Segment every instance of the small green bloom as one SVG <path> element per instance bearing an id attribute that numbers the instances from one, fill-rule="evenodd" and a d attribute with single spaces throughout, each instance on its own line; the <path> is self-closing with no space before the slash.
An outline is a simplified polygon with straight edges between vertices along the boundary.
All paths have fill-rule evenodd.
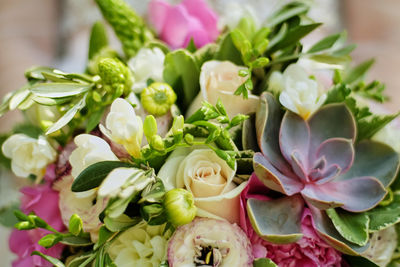
<path id="1" fill-rule="evenodd" d="M 161 116 L 167 113 L 175 102 L 177 98 L 176 94 L 173 90 L 168 84 L 164 83 L 155 82 L 143 90 L 141 94 L 141 101 L 143 106 L 146 111 L 156 116 Z"/>
<path id="2" fill-rule="evenodd" d="M 194 204 L 194 199 L 192 193 L 186 190 L 181 188 L 176 188 L 178 189 L 173 189 L 169 191 L 165 194 L 164 205 L 165 210 L 168 221 L 172 223 L 175 227 L 189 223 L 195 218 L 197 210 L 196 206 Z"/>
<path id="3" fill-rule="evenodd" d="M 133 77 L 131 72 L 128 67 L 119 60 L 115 58 L 104 58 L 99 61 L 98 67 L 99 75 L 102 80 L 102 84 L 105 91 L 112 94 L 114 98 L 118 97 L 123 94 L 127 95 L 130 93 L 133 82 Z"/>

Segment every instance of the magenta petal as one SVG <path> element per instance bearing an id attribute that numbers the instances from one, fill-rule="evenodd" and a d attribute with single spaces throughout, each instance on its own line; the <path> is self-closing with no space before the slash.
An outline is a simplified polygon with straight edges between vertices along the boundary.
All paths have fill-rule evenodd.
<path id="1" fill-rule="evenodd" d="M 287 111 L 284 116 L 282 120 L 279 136 L 279 143 L 282 154 L 288 162 L 292 162 L 292 155 L 295 150 L 301 156 L 297 158 L 302 162 L 304 170 L 308 170 L 311 166 L 308 166 L 308 155 L 310 140 L 310 131 L 309 127 L 305 121 L 299 116 L 293 112 Z"/>
<path id="2" fill-rule="evenodd" d="M 301 191 L 303 187 L 303 185 L 294 174 L 293 177 L 286 176 L 278 170 L 260 153 L 256 153 L 253 158 L 254 170 L 257 176 L 263 184 L 269 188 L 282 193 L 290 196 L 295 194 Z"/>
<path id="3" fill-rule="evenodd" d="M 163 30 L 161 34 L 161 38 L 173 48 L 178 48 L 183 47 L 187 36 L 190 30 L 189 27 L 190 27 L 189 22 L 190 18 L 187 12 L 182 5 L 172 7 L 167 16 Z"/>
<path id="4" fill-rule="evenodd" d="M 209 7 L 206 2 L 207 1 L 201 0 L 184 0 L 181 4 L 184 6 L 190 15 L 195 17 L 199 19 L 203 25 L 204 29 L 208 34 L 212 40 L 211 41 L 215 40 L 218 36 L 219 34 L 217 26 L 218 22 L 218 18 L 215 12 L 211 9 Z"/>
<path id="5" fill-rule="evenodd" d="M 160 33 L 162 32 L 164 25 L 165 24 L 168 12 L 172 9 L 171 5 L 167 2 L 159 0 L 152 0 L 149 4 L 149 19 L 151 23 L 154 27 L 157 32 Z"/>
<path id="6" fill-rule="evenodd" d="M 354 160 L 354 154 L 355 154 L 352 141 L 351 139 L 339 138 L 332 138 L 323 142 L 319 147 L 316 152 L 316 158 L 324 157 L 327 162 L 327 166 L 334 165 L 338 165 L 341 169 L 341 173 L 345 173 L 352 165 Z"/>
<path id="7" fill-rule="evenodd" d="M 187 46 L 192 38 L 193 39 L 196 47 L 199 48 L 212 41 L 213 40 L 210 40 L 207 32 L 204 28 L 200 21 L 196 18 L 194 17 L 190 17 L 188 23 L 189 27 L 189 31 L 183 44 L 182 47 L 187 47 Z"/>
<path id="8" fill-rule="evenodd" d="M 374 207 L 385 197 L 386 191 L 381 182 L 373 177 L 359 177 L 348 180 L 329 182 L 321 185 L 309 184 L 300 192 L 308 202 L 320 209 L 325 209 L 333 207 L 341 206 L 342 208 L 351 212 L 360 212 L 368 210 Z"/>

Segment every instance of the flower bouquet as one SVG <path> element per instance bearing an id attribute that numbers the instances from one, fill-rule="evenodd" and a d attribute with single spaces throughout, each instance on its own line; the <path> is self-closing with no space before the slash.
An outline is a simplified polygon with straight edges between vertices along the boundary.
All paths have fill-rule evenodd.
<path id="1" fill-rule="evenodd" d="M 350 66 L 350 53 L 355 45 L 346 45 L 344 33 L 331 35 L 308 46 L 303 44 L 303 38 L 322 25 L 311 21 L 307 14 L 309 6 L 301 2 L 292 2 L 280 8 L 260 26 L 247 13 L 234 25 L 219 27 L 216 14 L 201 0 L 184 0 L 176 6 L 160 0 L 152 0 L 149 7 L 148 24 L 121 0 L 95 0 L 102 14 L 121 42 L 123 54 L 110 47 L 104 22 L 96 22 L 92 27 L 86 72 L 68 73 L 49 67 L 34 67 L 24 72 L 28 82 L 20 89 L 5 96 L 0 107 L 0 114 L 19 108 L 26 116 L 26 122 L 1 138 L 1 162 L 17 176 L 32 179 L 32 184 L 21 189 L 22 196 L 19 210 L 14 211 L 17 222 L 10 238 L 10 250 L 19 256 L 12 266 L 218 266 L 222 267 L 317 266 L 397 266 L 400 255 L 398 240 L 400 213 L 400 197 L 398 127 L 392 121 L 398 114 L 389 115 L 375 114 L 369 100 L 385 102 L 384 86 L 378 81 L 366 82 L 364 78 L 373 61 L 366 61 L 355 67 Z"/>

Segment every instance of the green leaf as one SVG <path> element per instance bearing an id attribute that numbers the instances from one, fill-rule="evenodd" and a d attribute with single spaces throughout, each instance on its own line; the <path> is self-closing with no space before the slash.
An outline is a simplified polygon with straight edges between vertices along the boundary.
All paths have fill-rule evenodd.
<path id="1" fill-rule="evenodd" d="M 197 48 L 194 42 L 193 38 L 191 38 L 189 43 L 186 48 L 186 51 L 187 49 L 190 53 L 194 53 L 197 49 Z"/>
<path id="2" fill-rule="evenodd" d="M 370 219 L 370 224 L 369 228 L 371 232 L 378 231 L 382 230 L 400 222 L 400 197 L 399 193 L 395 193 L 392 203 L 386 206 L 378 206 L 373 209 L 366 212 Z"/>
<path id="3" fill-rule="evenodd" d="M 271 41 L 266 53 L 270 54 L 278 50 L 286 48 L 295 44 L 299 41 L 305 36 L 307 35 L 321 25 L 323 25 L 320 23 L 312 23 L 314 24 L 300 25 L 288 30 L 286 34 L 280 41 L 275 44 Z"/>
<path id="4" fill-rule="evenodd" d="M 47 135 L 57 131 L 66 125 L 74 118 L 75 114 L 83 108 L 86 104 L 86 100 L 87 94 L 85 94 L 81 100 L 70 109 L 56 122 L 50 127 L 47 129 L 46 134 Z"/>
<path id="5" fill-rule="evenodd" d="M 348 45 L 344 47 L 338 49 L 332 52 L 332 56 L 339 57 L 349 55 L 356 47 L 356 45 L 354 44 L 350 44 L 352 45 Z"/>
<path id="6" fill-rule="evenodd" d="M 60 243 L 70 246 L 89 246 L 93 244 L 89 237 L 74 236 L 70 235 L 64 235 L 61 240 Z"/>
<path id="7" fill-rule="evenodd" d="M 88 58 L 91 59 L 104 47 L 108 46 L 108 39 L 106 29 L 102 22 L 98 21 L 93 24 L 91 31 L 89 46 Z"/>
<path id="8" fill-rule="evenodd" d="M 192 54 L 185 50 L 180 49 L 169 53 L 166 55 L 164 63 L 164 70 L 163 75 L 165 82 L 171 85 L 175 92 L 178 97 L 177 101 L 180 105 L 183 114 L 189 106 L 197 95 L 200 89 L 199 84 L 199 78 L 200 72 L 195 60 Z"/>
<path id="9" fill-rule="evenodd" d="M 215 59 L 218 60 L 222 61 L 227 60 L 237 65 L 243 65 L 243 63 L 240 51 L 237 49 L 233 42 L 232 35 L 233 34 L 229 33 L 222 37 L 222 38 L 218 49 L 215 55 Z"/>
<path id="10" fill-rule="evenodd" d="M 94 251 L 95 250 L 99 247 L 103 245 L 113 236 L 114 232 L 109 231 L 106 227 L 107 226 L 103 226 L 105 225 L 101 226 L 99 231 L 98 240 L 94 247 Z"/>
<path id="11" fill-rule="evenodd" d="M 307 13 L 309 9 L 310 8 L 306 5 L 302 3 L 298 2 L 294 2 L 283 7 L 270 17 L 267 20 L 267 26 L 269 27 L 273 27 L 295 16 L 296 16 Z"/>
<path id="12" fill-rule="evenodd" d="M 55 98 L 61 98 L 78 95 L 86 92 L 90 90 L 93 86 L 93 84 L 71 83 L 39 83 L 32 86 L 30 90 L 34 95 L 42 97 Z"/>
<path id="13" fill-rule="evenodd" d="M 253 267 L 277 267 L 279 266 L 275 264 L 271 259 L 265 258 L 257 258 L 259 259 L 255 259 L 253 263 Z"/>
<path id="14" fill-rule="evenodd" d="M 79 175 L 74 181 L 71 188 L 72 192 L 81 192 L 89 190 L 98 187 L 101 183 L 107 176 L 110 172 L 116 168 L 123 167 L 133 167 L 133 165 L 129 163 L 117 161 L 103 161 L 91 165 L 82 171 Z"/>
<path id="15" fill-rule="evenodd" d="M 243 61 L 247 62 L 248 59 L 246 57 L 252 50 L 252 46 L 250 42 L 246 37 L 240 30 L 236 29 L 230 33 L 233 42 L 236 48 L 241 52 Z"/>
<path id="16" fill-rule="evenodd" d="M 6 227 L 13 227 L 19 220 L 15 217 L 14 212 L 14 211 L 19 209 L 19 204 L 17 203 L 15 203 L 11 205 L 10 206 L 1 208 L 0 211 L 0 224 Z"/>
<path id="17" fill-rule="evenodd" d="M 25 77 L 29 80 L 45 80 L 47 79 L 43 76 L 42 72 L 52 72 L 56 69 L 53 68 L 41 66 L 35 66 L 25 71 Z"/>
<path id="18" fill-rule="evenodd" d="M 400 112 L 395 114 L 389 115 L 376 115 L 370 116 L 364 119 L 360 120 L 357 121 L 358 134 L 357 139 L 359 141 L 365 139 L 369 139 L 394 119 L 400 115 Z"/>
<path id="19" fill-rule="evenodd" d="M 330 48 L 338 41 L 342 34 L 340 33 L 332 35 L 326 37 L 315 44 L 306 52 L 308 53 L 314 53 L 322 51 Z"/>
<path id="20" fill-rule="evenodd" d="M 39 96 L 34 95 L 32 98 L 33 101 L 37 103 L 42 105 L 49 106 L 61 105 L 66 103 L 72 100 L 72 97 L 56 98 L 41 97 Z"/>
<path id="21" fill-rule="evenodd" d="M 335 56 L 331 54 L 316 54 L 318 55 L 313 55 L 309 58 L 312 60 L 323 63 L 331 65 L 340 65 L 340 68 L 342 67 L 341 65 L 351 61 L 351 57 L 347 55 L 341 56 Z M 339 67 L 339 66 L 337 67 L 338 69 Z"/>
<path id="22" fill-rule="evenodd" d="M 131 218 L 125 214 L 121 214 L 121 215 L 115 218 L 112 218 L 107 216 L 104 218 L 104 222 L 108 230 L 115 232 L 122 231 L 126 229 L 135 225 L 141 221 L 142 221 L 142 218 L 138 217 Z"/>
<path id="23" fill-rule="evenodd" d="M 347 84 L 350 84 L 364 78 L 364 77 L 366 73 L 371 67 L 374 63 L 375 61 L 374 59 L 370 59 L 370 60 L 365 61 L 358 65 L 354 68 L 349 71 L 345 76 L 343 82 Z"/>
<path id="24" fill-rule="evenodd" d="M 90 263 L 91 260 L 94 259 L 96 254 L 93 252 L 89 253 L 87 252 L 81 255 L 73 256 L 71 257 L 73 257 L 71 261 L 70 260 L 67 266 L 68 267 L 81 267 L 85 266 Z M 84 262 L 87 264 L 83 264 Z M 88 262 L 85 261 L 90 261 Z"/>
<path id="25" fill-rule="evenodd" d="M 31 92 L 28 90 L 29 86 L 30 85 L 25 85 L 25 86 L 20 89 L 22 90 L 18 90 L 10 99 L 9 104 L 9 108 L 10 110 L 14 110 L 15 109 L 29 97 Z"/>
<path id="26" fill-rule="evenodd" d="M 369 231 L 368 233 L 370 219 L 366 213 L 353 213 L 345 211 L 341 209 L 329 209 L 325 211 L 329 217 L 334 225 L 336 229 L 345 239 L 358 245 L 362 246 L 366 245 L 369 239 Z"/>
<path id="27" fill-rule="evenodd" d="M 24 134 L 32 138 L 38 139 L 37 138 L 41 135 L 43 135 L 43 131 L 38 127 L 32 124 L 26 123 L 22 123 L 24 124 L 17 124 L 13 129 L 13 133 L 17 134 L 18 133 Z"/>
<path id="28" fill-rule="evenodd" d="M 65 265 L 59 260 L 55 258 L 44 254 L 38 251 L 35 251 L 31 253 L 32 256 L 35 255 L 39 256 L 46 260 L 52 264 L 56 267 L 65 267 Z"/>
<path id="29" fill-rule="evenodd" d="M 62 83 L 71 81 L 71 79 L 69 79 L 65 78 L 62 74 L 53 72 L 42 72 L 43 77 L 48 81 L 50 81 L 58 83 Z"/>
<path id="30" fill-rule="evenodd" d="M 92 131 L 92 130 L 96 128 L 96 127 L 99 123 L 103 115 L 106 108 L 107 107 L 100 107 L 100 109 L 99 109 L 93 113 L 91 115 L 88 119 L 88 121 L 86 125 L 86 133 L 88 133 Z"/>

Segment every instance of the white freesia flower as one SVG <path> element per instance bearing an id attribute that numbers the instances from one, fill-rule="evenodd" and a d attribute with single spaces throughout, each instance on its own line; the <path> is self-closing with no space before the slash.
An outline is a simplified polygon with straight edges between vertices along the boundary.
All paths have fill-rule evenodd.
<path id="1" fill-rule="evenodd" d="M 83 224 L 83 230 L 90 233 L 93 242 L 96 242 L 98 238 L 98 231 L 102 224 L 99 218 L 100 213 L 104 210 L 107 205 L 108 199 L 106 198 L 99 198 L 94 202 L 93 201 L 97 198 L 94 194 L 84 197 L 77 197 L 76 193 L 72 192 L 71 187 L 74 179 L 70 174 L 69 176 L 65 176 L 54 184 L 53 188 L 59 192 L 59 206 L 62 219 L 64 224 L 68 226 L 70 218 L 74 214 L 78 214 L 82 220 Z"/>
<path id="2" fill-rule="evenodd" d="M 35 175 L 40 179 L 44 174 L 47 165 L 56 159 L 57 154 L 53 147 L 49 143 L 44 136 L 39 136 L 38 139 L 32 138 L 24 134 L 14 134 L 5 141 L 2 146 L 2 152 L 6 157 L 11 159 L 11 167 L 14 174 L 20 177 L 27 177 L 31 174 Z"/>
<path id="3" fill-rule="evenodd" d="M 169 233 L 163 234 L 164 232 L 165 226 L 151 226 L 143 221 L 142 222 L 125 231 L 114 241 L 113 241 L 109 247 L 108 252 L 114 263 L 119 267 L 143 266 L 144 267 L 159 267 L 161 262 L 166 259 L 167 245 L 167 238 L 169 238 Z"/>
<path id="4" fill-rule="evenodd" d="M 154 47 L 156 48 L 141 48 L 135 56 L 129 60 L 128 65 L 133 72 L 135 80 L 133 87 L 133 92 L 140 93 L 143 89 L 147 87 L 147 80 L 151 79 L 157 82 L 163 82 L 163 78 L 164 62 L 165 56 L 160 48 Z"/>
<path id="5" fill-rule="evenodd" d="M 122 168 L 117 168 L 110 172 L 99 187 L 98 195 L 101 197 L 114 197 L 118 196 L 121 198 L 127 198 L 132 195 L 132 193 L 143 190 L 152 180 L 151 178 L 147 177 L 143 171 L 139 169 L 135 168 L 128 168 L 120 167 Z"/>
<path id="6" fill-rule="evenodd" d="M 174 151 L 167 160 L 160 170 L 157 176 L 162 179 L 167 190 L 175 188 L 185 188 L 191 192 L 194 196 L 195 204 L 198 208 L 198 216 L 220 219 L 225 219 L 232 223 L 239 223 L 239 197 L 241 192 L 247 183 L 243 183 L 237 187 L 233 182 L 235 171 L 230 168 L 225 161 L 220 158 L 210 149 L 200 149 L 182 148 Z"/>
<path id="7" fill-rule="evenodd" d="M 123 98 L 118 98 L 114 100 L 111 106 L 111 109 L 109 113 L 106 118 L 106 127 L 100 124 L 100 129 L 108 138 L 117 143 L 123 145 L 127 152 L 136 158 L 140 156 L 140 151 L 143 135 L 143 126 L 141 118 L 137 116 L 131 104 Z"/>
<path id="8" fill-rule="evenodd" d="M 272 80 L 271 80 L 273 88 L 278 91 L 283 89 L 279 97 L 281 104 L 291 111 L 298 114 L 305 119 L 309 118 L 326 100 L 326 94 L 320 94 L 317 81 L 311 79 L 302 67 L 297 64 L 292 64 L 281 74 L 277 73 L 272 75 Z"/>
<path id="9" fill-rule="evenodd" d="M 231 30 L 237 27 L 239 23 L 242 18 L 251 18 L 254 22 L 257 28 L 260 23 L 260 22 L 256 14 L 254 9 L 251 5 L 244 3 L 232 2 L 228 2 L 228 3 L 224 5 L 224 9 L 222 10 L 222 14 L 220 14 L 220 19 L 218 23 L 219 24 L 219 28 L 224 28 L 222 27 L 226 25 Z"/>
<path id="10" fill-rule="evenodd" d="M 197 96 L 189 108 L 187 114 L 188 116 L 194 113 L 197 109 L 201 107 L 201 103 L 205 100 L 215 105 L 218 99 L 220 99 L 225 107 L 229 117 L 233 117 L 239 113 L 244 114 L 255 112 L 258 105 L 259 99 L 256 95 L 249 94 L 248 99 L 244 100 L 242 96 L 234 95 L 234 93 L 240 85 L 244 83 L 247 78 L 239 76 L 239 70 L 246 68 L 238 66 L 228 61 L 220 61 L 213 60 L 204 63 L 201 68 L 200 81 L 200 87 L 201 91 Z"/>

